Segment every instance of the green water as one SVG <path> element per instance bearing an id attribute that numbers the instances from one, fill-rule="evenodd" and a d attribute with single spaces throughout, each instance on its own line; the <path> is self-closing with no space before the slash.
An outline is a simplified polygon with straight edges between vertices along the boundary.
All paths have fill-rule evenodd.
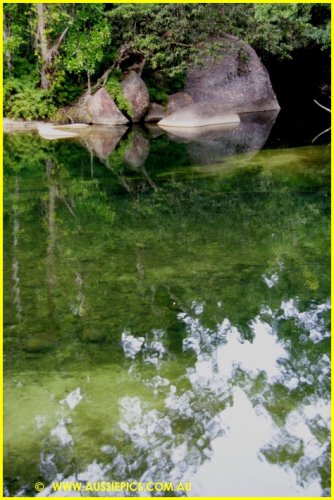
<path id="1" fill-rule="evenodd" d="M 329 496 L 329 285 L 329 147 L 315 146 L 282 150 L 245 151 L 205 162 L 195 162 L 186 141 L 172 142 L 165 135 L 151 139 L 148 151 L 138 149 L 130 133 L 112 152 L 98 154 L 78 140 L 46 141 L 31 133 L 5 135 L 4 200 L 4 317 L 5 386 L 4 474 L 6 496 L 35 496 L 35 481 L 42 481 L 47 488 L 42 495 L 49 495 L 52 480 L 113 481 L 153 481 L 192 482 L 192 496 Z M 129 158 L 131 146 L 138 156 Z"/>

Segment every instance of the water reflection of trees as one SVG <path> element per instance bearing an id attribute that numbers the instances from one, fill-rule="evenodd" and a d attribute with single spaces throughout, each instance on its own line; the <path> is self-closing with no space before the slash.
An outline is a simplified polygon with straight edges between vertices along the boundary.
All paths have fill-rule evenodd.
<path id="1" fill-rule="evenodd" d="M 6 170 L 5 222 L 14 239 L 6 241 L 5 253 L 20 270 L 20 322 L 17 315 L 17 290 L 11 294 L 16 317 L 6 308 L 11 329 L 4 331 L 10 347 L 12 369 L 17 371 L 41 369 L 66 370 L 110 364 L 110 346 L 126 383 L 144 385 L 149 396 L 126 396 L 107 403 L 108 411 L 119 412 L 119 418 L 112 428 L 112 438 L 105 439 L 101 449 L 82 459 L 80 425 L 75 409 L 62 411 L 57 424 L 43 437 L 39 467 L 45 480 L 51 481 L 60 470 L 65 477 L 78 477 L 97 456 L 102 478 L 170 479 L 177 481 L 196 473 L 213 455 L 212 443 L 228 434 L 223 412 L 237 401 L 234 389 L 240 387 L 253 406 L 268 419 L 276 432 L 260 451 L 265 460 L 294 471 L 296 481 L 306 486 L 313 479 L 326 489 L 328 477 L 328 317 L 328 274 L 323 258 L 328 242 L 328 205 L 324 149 L 291 153 L 296 168 L 282 172 L 288 156 L 273 155 L 277 169 L 269 168 L 267 156 L 255 158 L 246 169 L 231 168 L 214 180 L 199 179 L 195 171 L 178 179 L 172 174 L 161 182 L 149 163 L 144 167 L 160 188 L 156 190 L 137 189 L 148 177 L 139 170 L 128 172 L 120 152 L 110 160 L 119 175 L 108 176 L 104 167 L 97 162 L 92 180 L 90 159 L 77 144 L 48 144 L 35 137 L 12 136 Z M 120 194 L 119 174 L 131 185 L 136 196 Z M 32 280 L 38 289 L 38 295 L 25 286 Z M 299 424 L 309 434 L 299 435 L 295 431 Z M 94 399 L 94 394 L 86 384 L 85 395 Z M 76 438 L 71 438 L 71 427 L 76 428 Z M 261 338 L 266 347 L 264 356 Z"/>

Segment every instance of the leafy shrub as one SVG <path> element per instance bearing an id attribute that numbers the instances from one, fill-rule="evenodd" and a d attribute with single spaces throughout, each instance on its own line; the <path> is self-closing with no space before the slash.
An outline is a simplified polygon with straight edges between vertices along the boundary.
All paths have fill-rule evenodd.
<path id="1" fill-rule="evenodd" d="M 166 90 L 158 87 L 152 86 L 154 87 L 148 87 L 150 99 L 150 101 L 164 105 L 166 105 L 168 101 L 168 94 Z"/>
<path id="2" fill-rule="evenodd" d="M 73 80 L 68 73 L 63 70 L 59 70 L 57 73 L 50 89 L 50 97 L 52 97 L 53 102 L 57 108 L 68 104 L 73 102 L 81 95 L 84 90 L 84 86 L 82 83 L 81 85 L 74 81 Z"/>
<path id="3" fill-rule="evenodd" d="M 180 90 L 184 87 L 185 83 L 185 74 L 184 72 L 174 76 L 167 76 L 157 73 L 158 74 L 150 73 L 144 74 L 143 78 L 148 88 L 150 98 L 151 102 L 155 102 L 163 105 L 167 104 L 169 95 L 170 95 Z"/>
<path id="4" fill-rule="evenodd" d="M 5 80 L 3 89 L 4 101 L 4 116 L 15 119 L 22 118 L 26 120 L 45 119 L 49 117 L 55 110 L 55 107 L 50 96 L 48 91 L 37 88 L 34 81 L 26 79 L 21 79 L 10 77 Z"/>
<path id="5" fill-rule="evenodd" d="M 125 113 L 131 118 L 133 112 L 131 103 L 124 97 L 119 79 L 117 75 L 113 74 L 109 77 L 105 87 L 106 89 L 121 111 Z"/>

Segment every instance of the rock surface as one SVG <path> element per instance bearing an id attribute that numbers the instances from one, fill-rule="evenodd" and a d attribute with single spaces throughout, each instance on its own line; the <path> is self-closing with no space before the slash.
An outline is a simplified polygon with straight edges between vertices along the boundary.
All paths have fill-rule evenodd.
<path id="1" fill-rule="evenodd" d="M 217 59 L 205 57 L 202 64 L 190 67 L 187 74 L 184 91 L 190 95 L 195 102 L 217 102 L 223 105 L 226 111 L 234 111 L 239 113 L 280 109 L 276 96 L 273 90 L 268 72 L 252 47 L 236 37 L 231 35 L 225 35 L 223 40 L 224 45 L 221 56 Z"/>
<path id="2" fill-rule="evenodd" d="M 108 125 L 123 125 L 129 122 L 128 121 L 127 118 L 123 115 L 114 102 L 107 91 L 103 87 L 92 96 L 87 99 L 87 110 L 91 118 L 91 123 L 97 124 Z"/>
<path id="3" fill-rule="evenodd" d="M 237 124 L 241 121 L 236 113 L 227 113 L 224 106 L 209 102 L 201 102 L 199 103 L 191 104 L 168 116 L 158 123 L 162 128 L 169 127 L 199 127 L 226 124 L 230 124 L 234 123 Z"/>
<path id="4" fill-rule="evenodd" d="M 149 107 L 148 111 L 144 119 L 145 122 L 151 123 L 155 123 L 159 121 L 165 117 L 166 116 L 166 112 L 165 108 L 161 105 L 156 103 L 152 103 Z"/>
<path id="5" fill-rule="evenodd" d="M 92 124 L 92 116 L 88 109 L 88 103 L 91 97 L 92 96 L 83 95 L 74 105 L 70 105 L 62 108 L 58 110 L 56 118 L 57 123 L 63 124 L 74 123 Z"/>
<path id="6" fill-rule="evenodd" d="M 189 93 L 183 92 L 177 92 L 179 93 L 172 94 L 169 98 L 167 106 L 166 113 L 167 116 L 193 103 L 193 99 Z"/>
<path id="7" fill-rule="evenodd" d="M 54 140 L 78 137 L 78 133 L 70 130 L 66 129 L 63 130 L 64 127 L 60 128 L 51 124 L 43 124 L 38 126 L 38 132 L 41 137 L 48 140 Z"/>
<path id="8" fill-rule="evenodd" d="M 149 98 L 149 94 L 146 86 L 144 82 L 138 74 L 134 71 L 130 71 L 123 80 L 121 84 L 123 94 L 126 99 L 131 103 L 132 109 L 131 118 L 131 122 L 138 123 L 147 112 L 150 104 Z"/>
<path id="9" fill-rule="evenodd" d="M 3 121 L 3 132 L 5 133 L 14 132 L 18 132 L 30 130 L 38 130 L 39 126 L 44 124 L 44 122 L 40 121 L 25 121 L 21 119 L 17 120 L 10 119 L 8 118 L 4 118 Z"/>

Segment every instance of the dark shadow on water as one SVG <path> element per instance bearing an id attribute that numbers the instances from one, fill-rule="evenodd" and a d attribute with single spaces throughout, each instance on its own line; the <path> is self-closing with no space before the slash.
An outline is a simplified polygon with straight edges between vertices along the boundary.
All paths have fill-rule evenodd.
<path id="1" fill-rule="evenodd" d="M 241 115 L 241 123 L 236 127 L 208 127 L 189 129 L 175 129 L 167 135 L 173 141 L 187 144 L 187 149 L 190 157 L 194 163 L 205 164 L 215 163 L 227 157 L 242 153 L 256 152 L 264 146 L 267 140 L 273 125 L 278 115 L 277 111 L 254 113 L 249 113 Z"/>

